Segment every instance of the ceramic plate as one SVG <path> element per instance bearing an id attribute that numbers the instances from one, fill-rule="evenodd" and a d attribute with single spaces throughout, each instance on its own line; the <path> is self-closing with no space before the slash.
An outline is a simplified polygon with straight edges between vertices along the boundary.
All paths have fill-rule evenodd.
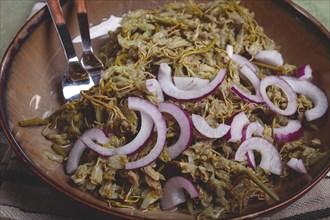
<path id="1" fill-rule="evenodd" d="M 48 12 L 45 8 L 39 12 L 24 25 L 8 48 L 1 64 L 1 104 L 1 125 L 12 147 L 29 168 L 51 187 L 77 201 L 103 213 L 127 218 L 156 219 L 170 218 L 175 219 L 193 217 L 181 214 L 157 211 L 158 212 L 144 212 L 133 210 L 114 208 L 109 208 L 106 203 L 82 191 L 70 184 L 70 177 L 64 174 L 63 166 L 51 161 L 42 155 L 43 150 L 49 149 L 49 142 L 41 136 L 42 127 L 22 128 L 17 125 L 19 121 L 52 112 L 58 108 L 62 103 L 60 86 L 62 74 L 66 66 L 66 63 L 62 48 Z M 241 3 L 253 11 L 257 22 L 264 27 L 264 31 L 281 46 L 281 52 L 286 62 L 298 65 L 309 64 L 313 67 L 314 83 L 318 86 L 330 97 L 330 57 L 329 32 L 307 13 L 289 1 L 255 0 L 246 0 Z M 277 202 L 260 202 L 252 203 L 242 214 L 231 217 L 248 218 L 267 215 L 275 212 L 288 205 L 304 194 L 310 189 L 329 171 L 330 165 L 329 157 L 312 166 L 309 172 L 310 178 L 303 178 L 299 175 L 282 184 L 281 188 L 278 192 L 281 199 Z M 116 0 L 98 1 L 88 1 L 89 21 L 93 24 L 97 24 L 111 15 L 121 16 L 128 11 L 140 8 L 155 8 L 168 1 L 156 0 L 122 1 Z M 329 110 L 321 120 L 317 120 L 316 124 L 320 129 L 306 134 L 310 138 L 318 137 L 322 142 L 321 151 L 330 151 L 330 140 L 329 136 L 330 124 Z M 63 8 L 71 36 L 77 36 L 79 32 L 73 4 L 68 1 Z M 104 41 L 95 39 L 93 43 L 97 52 Z M 77 51 L 81 53 L 79 45 L 75 44 Z"/>

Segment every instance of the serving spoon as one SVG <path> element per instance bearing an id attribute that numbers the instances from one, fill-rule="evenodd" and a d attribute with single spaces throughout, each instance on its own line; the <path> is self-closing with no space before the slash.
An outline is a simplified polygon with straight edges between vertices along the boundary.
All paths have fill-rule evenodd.
<path id="1" fill-rule="evenodd" d="M 80 64 L 73 45 L 70 34 L 67 28 L 65 20 L 58 0 L 47 0 L 47 5 L 58 34 L 66 56 L 67 60 L 67 68 L 64 73 L 62 80 L 62 90 L 65 101 L 71 101 L 80 97 L 80 90 L 87 90 L 95 85 L 95 84 L 91 76 L 81 64 Z"/>

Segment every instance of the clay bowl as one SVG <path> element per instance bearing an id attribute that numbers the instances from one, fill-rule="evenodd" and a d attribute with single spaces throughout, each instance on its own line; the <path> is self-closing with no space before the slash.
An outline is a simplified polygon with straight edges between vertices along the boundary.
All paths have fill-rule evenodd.
<path id="1" fill-rule="evenodd" d="M 69 177 L 65 174 L 62 166 L 42 156 L 42 152 L 51 145 L 41 135 L 42 127 L 21 128 L 17 125 L 18 121 L 37 116 L 56 110 L 63 102 L 61 97 L 60 88 L 61 77 L 66 65 L 65 59 L 62 48 L 47 9 L 44 8 L 25 24 L 12 42 L 3 58 L 1 65 L 1 107 L 1 126 L 11 145 L 19 156 L 31 170 L 51 187 L 57 191 L 87 206 L 104 214 L 127 218 L 176 219 L 188 219 L 193 217 L 173 212 L 144 212 L 133 210 L 109 208 L 107 204 L 82 191 L 70 184 Z M 315 72 L 313 82 L 323 90 L 330 98 L 330 57 L 329 32 L 312 17 L 296 5 L 289 1 L 255 0 L 246 0 L 241 3 L 253 11 L 259 24 L 264 27 L 265 32 L 281 46 L 281 51 L 286 62 L 298 65 L 310 64 Z M 275 212 L 288 205 L 303 195 L 315 185 L 330 169 L 330 161 L 328 157 L 312 166 L 309 172 L 309 179 L 298 175 L 283 183 L 278 193 L 281 198 L 279 202 L 259 202 L 253 203 L 240 215 L 227 217 L 237 217 L 241 219 L 267 215 Z M 89 19 L 91 24 L 99 24 L 103 18 L 107 18 L 111 15 L 120 16 L 130 10 L 141 8 L 152 8 L 169 1 L 155 0 L 126 1 L 112 0 L 88 1 Z M 318 137 L 322 142 L 321 151 L 330 151 L 330 139 L 329 135 L 330 125 L 329 109 L 327 114 L 315 123 L 321 128 L 315 132 L 307 132 L 310 138 Z M 67 2 L 63 9 L 72 36 L 78 35 L 77 21 L 72 2 Z M 96 52 L 104 42 L 100 40 L 93 40 Z M 77 44 L 78 54 L 81 50 Z"/>

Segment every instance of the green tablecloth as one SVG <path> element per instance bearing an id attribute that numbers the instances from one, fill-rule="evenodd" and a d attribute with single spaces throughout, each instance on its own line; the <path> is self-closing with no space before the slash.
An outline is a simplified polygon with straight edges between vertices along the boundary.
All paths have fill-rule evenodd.
<path id="1" fill-rule="evenodd" d="M 53 192 L 31 173 L 27 169 L 17 158 L 9 147 L 1 134 L 0 137 L 0 219 L 52 219 L 56 220 L 77 219 L 96 219 L 88 214 L 88 210 L 83 209 L 77 204 L 72 202 Z M 308 193 L 296 202 L 279 213 L 264 219 L 330 219 L 330 180 L 328 176 L 318 184 Z M 0 0 L 0 57 L 2 57 L 7 47 L 19 29 L 26 21 L 36 0 Z M 329 30 L 330 28 L 330 0 L 292 0 L 309 12 L 316 18 Z"/>

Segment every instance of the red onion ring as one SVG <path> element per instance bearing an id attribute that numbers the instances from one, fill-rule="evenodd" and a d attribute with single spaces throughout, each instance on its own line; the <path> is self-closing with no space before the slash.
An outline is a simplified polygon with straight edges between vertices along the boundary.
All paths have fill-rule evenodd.
<path id="1" fill-rule="evenodd" d="M 224 69 L 220 70 L 215 77 L 208 85 L 203 87 L 199 89 L 191 90 L 187 91 L 179 89 L 173 84 L 171 77 L 171 69 L 169 65 L 165 63 L 161 63 L 158 72 L 158 81 L 164 93 L 171 97 L 181 101 L 196 100 L 201 99 L 209 95 L 215 90 L 218 88 L 218 87 L 222 82 L 226 74 L 226 70 Z"/>
<path id="2" fill-rule="evenodd" d="M 90 137 L 86 136 L 81 138 L 82 142 L 91 150 L 100 155 L 104 157 L 108 157 L 114 155 L 130 155 L 137 151 L 140 147 L 144 145 L 148 139 L 151 133 L 154 124 L 152 119 L 146 114 L 141 112 L 141 127 L 138 133 L 132 141 L 120 147 L 116 148 L 106 148 L 95 143 Z"/>
<path id="3" fill-rule="evenodd" d="M 262 136 L 264 130 L 264 126 L 257 121 L 254 121 L 244 126 L 242 132 L 242 142 L 249 138 L 251 138 L 253 134 L 255 134 L 259 136 Z M 246 154 L 248 165 L 252 168 L 256 168 L 255 158 L 254 155 L 253 151 L 247 151 Z"/>
<path id="4" fill-rule="evenodd" d="M 243 128 L 248 122 L 249 124 L 249 120 L 244 112 L 241 112 L 233 116 L 229 131 L 226 135 L 226 140 L 227 138 L 228 142 L 233 142 L 240 141 L 242 137 L 243 133 L 242 135 Z"/>
<path id="5" fill-rule="evenodd" d="M 262 136 L 264 130 L 264 126 L 257 121 L 254 121 L 244 126 L 242 132 L 242 141 L 244 141 L 249 138 L 251 138 L 253 134 L 255 134 L 259 136 Z"/>
<path id="6" fill-rule="evenodd" d="M 307 97 L 313 101 L 314 107 L 311 109 L 306 111 L 305 114 L 306 119 L 309 121 L 315 120 L 321 118 L 326 112 L 328 108 L 328 101 L 326 96 L 324 92 L 319 88 L 310 82 L 305 80 L 300 80 L 293 77 L 285 76 L 280 77 L 287 82 L 292 88 L 294 92 L 305 95 Z"/>
<path id="7" fill-rule="evenodd" d="M 143 99 L 135 97 L 128 97 L 128 108 L 134 110 L 139 111 L 145 114 L 149 115 L 149 117 L 151 117 L 155 124 L 157 129 L 157 139 L 156 143 L 149 153 L 144 157 L 135 161 L 125 163 L 125 169 L 128 170 L 135 169 L 147 166 L 148 165 L 157 159 L 162 152 L 163 151 L 166 140 L 166 134 L 167 132 L 166 123 L 162 115 L 162 114 L 156 106 L 149 102 Z"/>
<path id="8" fill-rule="evenodd" d="M 163 210 L 167 210 L 172 208 L 186 201 L 185 195 L 184 194 L 184 190 L 189 194 L 191 198 L 194 198 L 199 196 L 199 192 L 198 191 L 192 183 L 187 179 L 183 177 L 179 176 L 175 176 L 175 177 L 170 178 L 165 184 L 163 188 L 163 194 L 161 198 L 161 204 L 160 202 L 161 207 Z"/>
<path id="9" fill-rule="evenodd" d="M 300 121 L 298 120 L 289 120 L 287 125 L 283 127 L 273 129 L 274 137 L 275 141 L 292 141 L 300 139 L 302 136 L 303 138 L 303 129 Z"/>
<path id="10" fill-rule="evenodd" d="M 243 90 L 237 85 L 233 85 L 233 86 L 231 89 L 235 94 L 246 101 L 256 103 L 263 103 L 263 99 L 261 97 L 259 90 L 260 84 L 260 80 L 256 74 L 252 70 L 249 66 L 245 65 L 241 68 L 241 73 L 246 77 L 247 77 L 252 84 L 255 90 L 256 94 L 254 95 L 250 93 L 248 93 Z"/>
<path id="11" fill-rule="evenodd" d="M 241 68 L 246 65 L 254 72 L 257 72 L 258 70 L 258 69 L 254 64 L 244 57 L 240 55 L 236 54 L 232 54 L 230 58 L 231 58 L 231 60 L 238 64 Z"/>
<path id="12" fill-rule="evenodd" d="M 206 86 L 211 82 L 207 79 L 203 79 L 196 77 L 173 77 L 173 81 L 175 86 L 179 89 L 184 90 L 191 90 L 200 89 L 205 86 Z"/>
<path id="13" fill-rule="evenodd" d="M 275 146 L 265 139 L 258 137 L 252 137 L 242 142 L 242 143 L 237 150 L 235 154 L 235 160 L 238 161 L 244 161 L 246 158 L 246 152 L 255 150 L 261 153 L 261 161 L 259 165 L 262 169 L 268 170 L 272 173 L 277 175 L 281 175 L 282 171 L 282 166 L 281 157 Z"/>
<path id="14" fill-rule="evenodd" d="M 260 94 L 264 101 L 271 110 L 282 115 L 289 116 L 289 115 L 293 115 L 296 111 L 298 106 L 296 93 L 292 90 L 291 86 L 284 80 L 276 76 L 268 76 L 261 80 L 260 85 Z M 282 110 L 282 109 L 274 105 L 268 97 L 266 90 L 268 86 L 272 86 L 270 85 L 274 85 L 280 88 L 286 95 L 288 102 L 286 109 Z"/>
<path id="15" fill-rule="evenodd" d="M 197 131 L 206 137 L 211 138 L 220 138 L 227 134 L 230 129 L 230 126 L 223 123 L 221 123 L 218 127 L 214 128 L 209 125 L 206 120 L 202 116 L 194 114 L 192 114 L 192 120 L 193 124 Z"/>
<path id="16" fill-rule="evenodd" d="M 284 64 L 284 61 L 282 55 L 278 51 L 274 50 L 263 50 L 259 52 L 254 56 L 255 61 L 256 60 L 273 66 L 280 66 Z"/>
<path id="17" fill-rule="evenodd" d="M 254 154 L 252 150 L 249 151 L 247 151 L 245 155 L 246 155 L 247 160 L 249 167 L 253 168 L 254 170 L 256 167 L 255 157 Z"/>
<path id="18" fill-rule="evenodd" d="M 192 122 L 187 112 L 179 106 L 175 104 L 167 102 L 163 102 L 158 104 L 158 109 L 162 112 L 168 113 L 168 114 L 172 115 L 177 122 L 178 122 L 180 129 L 180 134 L 178 140 L 172 145 L 166 148 L 167 152 L 171 159 L 173 159 L 180 155 L 180 153 L 184 151 L 188 146 L 190 146 L 192 139 Z"/>
<path id="19" fill-rule="evenodd" d="M 301 80 L 304 80 L 311 81 L 313 77 L 312 72 L 311 66 L 309 65 L 305 65 L 300 67 L 299 67 L 296 72 L 296 77 Z"/>
<path id="20" fill-rule="evenodd" d="M 107 134 L 102 130 L 98 128 L 91 128 L 83 133 L 76 141 L 73 146 L 68 156 L 68 159 L 66 163 L 66 173 L 68 174 L 72 174 L 77 168 L 82 154 L 86 147 L 87 146 L 83 143 L 82 138 L 87 137 L 92 140 L 94 140 L 101 144 L 105 144 L 110 141 L 110 140 Z"/>
<path id="21" fill-rule="evenodd" d="M 156 97 L 160 100 L 159 101 L 163 102 L 164 100 L 164 95 L 159 83 L 156 79 L 147 79 L 146 82 L 146 87 L 149 91 L 153 93 L 154 92 L 156 93 Z"/>

